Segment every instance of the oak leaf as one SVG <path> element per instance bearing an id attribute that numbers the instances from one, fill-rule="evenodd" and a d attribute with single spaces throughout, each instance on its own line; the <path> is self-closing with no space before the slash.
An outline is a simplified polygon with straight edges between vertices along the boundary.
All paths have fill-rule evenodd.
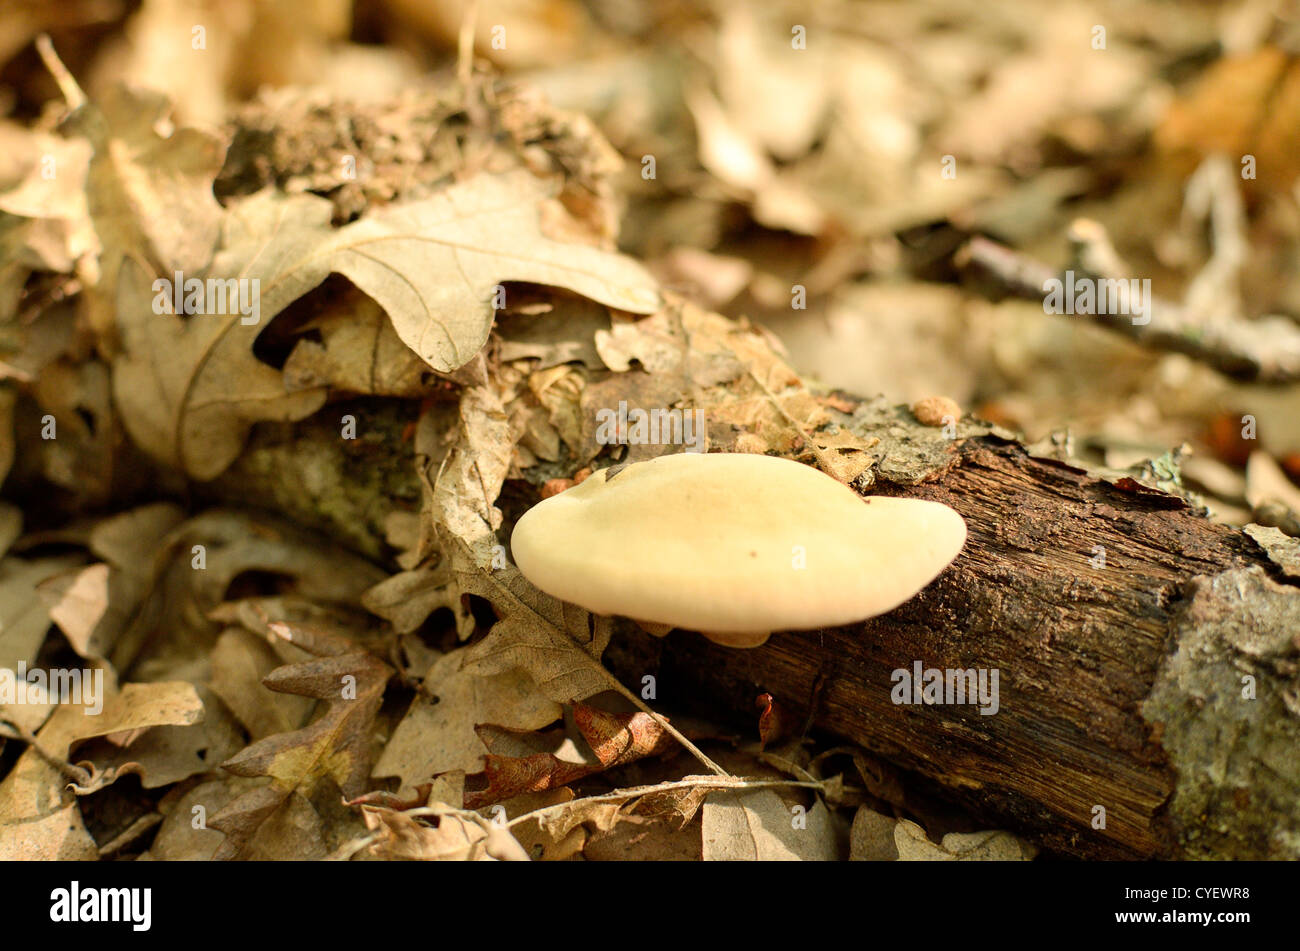
<path id="1" fill-rule="evenodd" d="M 560 705 L 544 697 L 525 672 L 516 669 L 485 677 L 463 670 L 460 650 L 439 657 L 424 677 L 422 689 L 395 730 L 373 772 L 376 777 L 399 776 L 405 790 L 437 774 L 458 770 L 473 772 L 481 769 L 488 749 L 474 728 L 489 718 L 512 729 L 535 730 L 553 722 L 563 714 Z"/>
<path id="2" fill-rule="evenodd" d="M 545 695 L 560 703 L 579 701 L 620 685 L 598 662 L 611 636 L 610 619 L 598 617 L 568 602 L 561 601 L 536 589 L 512 566 L 490 572 L 468 571 L 459 572 L 461 591 L 487 598 L 495 607 L 500 618 L 483 640 L 470 646 L 464 655 L 463 670 L 483 675 L 497 674 L 516 668 L 526 670 Z"/>
<path id="3" fill-rule="evenodd" d="M 215 857 L 223 860 L 238 856 L 257 829 L 296 792 L 311 789 L 320 779 L 330 776 L 348 798 L 363 793 L 370 771 L 371 728 L 392 669 L 368 653 L 355 653 L 326 657 L 278 668 L 263 680 L 271 690 L 325 700 L 325 713 L 301 730 L 271 736 L 253 743 L 221 766 L 238 777 L 268 776 L 272 782 L 237 798 L 212 818 L 209 825 L 226 833 L 227 838 Z"/>
<path id="4" fill-rule="evenodd" d="M 483 773 L 466 777 L 465 808 L 475 809 L 525 793 L 545 791 L 567 785 L 587 776 L 646 757 L 676 749 L 676 740 L 646 713 L 614 714 L 583 704 L 576 704 L 573 712 L 575 724 L 595 757 L 592 761 L 575 762 L 562 759 L 552 752 L 541 752 L 522 757 L 487 754 Z M 492 735 L 513 732 L 491 725 L 479 727 L 479 733 L 490 749 L 493 745 Z"/>
<path id="5" fill-rule="evenodd" d="M 839 858 L 839 845 L 831 814 L 820 798 L 804 813 L 800 813 L 772 788 L 726 791 L 711 793 L 703 807 L 703 857 L 706 861 L 769 860 L 831 861 Z"/>

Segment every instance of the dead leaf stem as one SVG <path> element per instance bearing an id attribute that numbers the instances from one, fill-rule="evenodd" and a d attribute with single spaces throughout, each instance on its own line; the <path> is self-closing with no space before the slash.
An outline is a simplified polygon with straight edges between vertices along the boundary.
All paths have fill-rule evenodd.
<path id="1" fill-rule="evenodd" d="M 73 76 L 58 56 L 48 35 L 43 33 L 36 37 L 35 46 L 45 65 L 53 77 L 70 109 L 75 111 L 86 102 L 86 96 Z"/>
<path id="2" fill-rule="evenodd" d="M 543 819 L 553 814 L 557 815 L 585 804 L 621 802 L 649 795 L 693 788 L 712 789 L 756 789 L 786 787 L 810 788 L 823 792 L 826 784 L 820 781 L 780 780 L 757 780 L 727 775 L 715 777 L 690 777 L 658 784 L 615 790 L 606 794 L 576 799 L 537 809 L 512 818 L 506 824 L 507 829 L 526 821 Z M 407 814 L 416 815 L 421 810 L 413 810 Z"/>
<path id="3" fill-rule="evenodd" d="M 0 736 L 20 741 L 26 744 L 45 761 L 73 784 L 79 787 L 88 786 L 92 780 L 91 774 L 79 766 L 71 764 L 47 751 L 39 742 L 37 737 L 17 724 L 7 721 L 0 721 Z"/>

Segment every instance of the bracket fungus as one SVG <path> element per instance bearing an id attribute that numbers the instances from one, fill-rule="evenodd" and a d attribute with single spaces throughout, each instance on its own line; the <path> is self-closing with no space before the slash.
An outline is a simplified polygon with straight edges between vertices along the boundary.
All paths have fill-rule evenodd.
<path id="1" fill-rule="evenodd" d="M 758 646 L 775 630 L 826 628 L 859 621 L 890 611 L 920 591 L 957 557 L 966 540 L 966 525 L 958 512 L 938 502 L 884 497 L 863 497 L 816 469 L 790 460 L 759 455 L 682 453 L 597 471 L 582 482 L 534 506 L 517 521 L 510 544 L 522 575 L 544 592 L 598 614 L 628 616 L 656 635 L 678 627 L 698 631 L 718 643 L 736 647 Z"/>

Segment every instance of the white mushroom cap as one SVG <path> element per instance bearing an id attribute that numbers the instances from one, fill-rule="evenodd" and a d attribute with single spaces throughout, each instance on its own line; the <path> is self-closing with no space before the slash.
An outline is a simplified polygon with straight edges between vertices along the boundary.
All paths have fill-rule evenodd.
<path id="1" fill-rule="evenodd" d="M 918 593 L 958 555 L 966 539 L 966 525 L 957 511 L 937 502 L 881 497 L 864 498 L 818 470 L 790 460 L 759 455 L 682 453 L 596 472 L 580 484 L 539 503 L 519 518 L 511 542 L 515 562 L 528 580 L 547 593 L 602 615 L 619 614 L 647 622 L 733 636 L 716 638 L 742 647 L 763 642 L 769 630 L 820 628 L 851 623 L 887 612 Z"/>

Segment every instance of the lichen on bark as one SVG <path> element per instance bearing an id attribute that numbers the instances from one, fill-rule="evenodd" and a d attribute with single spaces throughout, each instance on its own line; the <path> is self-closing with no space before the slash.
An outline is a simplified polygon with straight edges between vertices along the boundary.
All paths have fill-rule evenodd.
<path id="1" fill-rule="evenodd" d="M 1295 588 L 1272 581 L 1261 567 L 1250 567 L 1192 579 L 1186 608 L 1176 623 L 1176 648 L 1159 673 L 1141 713 L 1153 726 L 1180 779 L 1166 813 L 1184 854 L 1195 859 L 1300 858 L 1300 801 L 1294 794 L 1300 782 L 1300 604 Z"/>

